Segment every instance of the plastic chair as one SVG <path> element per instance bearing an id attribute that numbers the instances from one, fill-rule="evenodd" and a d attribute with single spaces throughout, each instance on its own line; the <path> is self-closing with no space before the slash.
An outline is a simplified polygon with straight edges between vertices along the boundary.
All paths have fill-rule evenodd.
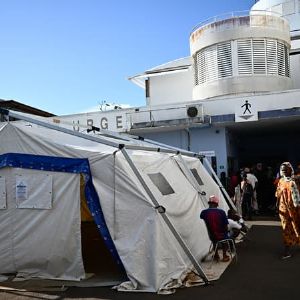
<path id="1" fill-rule="evenodd" d="M 234 239 L 230 238 L 227 238 L 217 241 L 214 242 L 214 240 L 210 231 L 209 226 L 205 223 L 207 229 L 208 235 L 211 241 L 211 245 L 209 251 L 209 253 L 213 252 L 212 258 L 212 262 L 213 264 L 216 255 L 219 248 L 223 243 L 227 243 L 227 247 L 230 255 L 231 260 L 233 260 L 234 257 L 236 262 L 237 262 L 237 253 Z"/>
<path id="2" fill-rule="evenodd" d="M 215 245 L 212 241 L 213 251 L 212 262 L 214 261 L 216 254 L 220 246 L 225 243 L 227 244 L 229 253 L 230 255 L 231 260 L 233 260 L 234 257 L 236 262 L 237 262 L 237 253 L 235 244 L 234 240 L 230 238 L 225 238 L 227 239 L 223 239 L 216 242 Z"/>

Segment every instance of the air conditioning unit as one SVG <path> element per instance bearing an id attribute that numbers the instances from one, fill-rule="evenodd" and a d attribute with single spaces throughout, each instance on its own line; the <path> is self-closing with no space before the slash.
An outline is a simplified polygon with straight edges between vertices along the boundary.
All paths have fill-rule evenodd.
<path id="1" fill-rule="evenodd" d="M 193 105 L 190 105 L 186 106 L 186 113 L 188 118 L 197 118 L 195 117 L 199 118 L 199 117 L 203 119 L 203 108 L 202 104 L 197 104 Z"/>

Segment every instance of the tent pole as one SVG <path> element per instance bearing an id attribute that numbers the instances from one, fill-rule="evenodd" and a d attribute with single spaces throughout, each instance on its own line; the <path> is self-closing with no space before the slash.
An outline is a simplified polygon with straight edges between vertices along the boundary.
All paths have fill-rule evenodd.
<path id="1" fill-rule="evenodd" d="M 95 142 L 100 143 L 117 148 L 119 147 L 119 143 L 109 141 L 100 137 L 89 136 L 89 135 L 72 130 L 68 129 L 55 125 L 45 122 L 32 118 L 4 109 L 0 108 L 0 114 L 1 114 L 21 120 L 35 124 L 46 128 L 58 131 L 71 135 L 86 139 L 86 140 L 90 140 Z"/>
<path id="2" fill-rule="evenodd" d="M 122 143 L 120 143 L 109 141 L 103 138 L 99 134 L 97 137 L 82 133 L 52 124 L 46 121 L 42 121 L 26 116 L 22 114 L 16 113 L 6 109 L 0 108 L 0 113 L 9 117 L 12 117 L 16 119 L 26 121 L 46 128 L 62 132 L 71 135 L 75 136 L 99 143 L 100 143 L 117 148 L 125 141 L 137 141 L 133 138 L 126 137 L 126 139 L 122 138 L 119 134 L 113 134 L 110 130 L 108 136 L 117 139 L 122 139 Z M 176 154 L 181 153 L 186 156 L 202 158 L 204 156 L 192 152 L 186 151 L 178 148 L 171 147 L 167 145 L 148 140 L 145 140 L 145 142 L 160 147 L 154 147 L 135 145 L 126 145 L 127 149 L 140 150 L 151 151 L 167 153 L 172 154 Z M 105 134 L 105 130 L 97 130 L 104 134 Z M 63 122 L 60 123 L 64 124 Z"/>
<path id="3" fill-rule="evenodd" d="M 205 156 L 204 159 L 203 159 L 207 167 L 213 176 L 213 177 L 216 181 L 226 201 L 230 208 L 232 208 L 236 210 L 236 206 L 235 205 L 232 201 L 226 190 L 223 186 L 220 180 L 209 162 Z"/>
<path id="4" fill-rule="evenodd" d="M 205 196 L 206 196 L 206 194 L 205 192 L 201 190 L 201 187 L 195 178 L 193 174 L 190 169 L 189 169 L 187 164 L 182 157 L 182 155 L 180 154 L 178 154 L 178 157 L 184 168 L 184 170 L 188 176 L 188 178 L 191 182 L 192 180 L 192 184 L 196 190 L 197 190 L 200 195 L 200 197 L 204 205 L 207 206 L 207 200 Z"/>
<path id="5" fill-rule="evenodd" d="M 178 242 L 194 266 L 197 271 L 199 276 L 204 280 L 205 284 L 209 284 L 209 281 L 207 277 L 203 271 L 200 265 L 195 258 L 189 249 L 180 235 L 176 230 L 174 226 L 171 222 L 167 215 L 165 214 L 165 210 L 158 202 L 148 186 L 147 185 L 140 173 L 134 164 L 132 160 L 128 154 L 124 146 L 119 148 L 120 149 L 126 160 L 134 173 L 140 182 L 150 198 L 156 209 L 160 212 L 163 219 Z M 162 210 L 158 209 L 162 208 Z"/>
<path id="6" fill-rule="evenodd" d="M 196 153 L 196 152 L 189 151 L 185 150 L 175 147 L 162 143 L 152 140 L 141 138 L 139 139 L 147 143 L 158 146 L 160 147 L 157 149 L 164 149 L 166 153 L 168 149 L 169 151 L 170 149 L 170 153 L 173 153 L 177 151 L 178 154 L 179 152 L 183 155 L 192 157 L 203 158 L 204 156 L 204 155 Z"/>

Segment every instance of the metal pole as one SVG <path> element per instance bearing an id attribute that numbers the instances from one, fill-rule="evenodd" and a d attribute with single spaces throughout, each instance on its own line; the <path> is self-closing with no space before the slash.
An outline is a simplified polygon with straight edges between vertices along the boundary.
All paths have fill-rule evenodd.
<path id="1" fill-rule="evenodd" d="M 178 157 L 184 168 L 184 171 L 188 177 L 188 178 L 191 182 L 194 187 L 198 192 L 202 201 L 205 206 L 206 207 L 207 207 L 207 203 L 206 194 L 205 192 L 201 190 L 201 187 L 195 178 L 191 171 L 188 167 L 181 154 L 178 154 Z"/>
<path id="2" fill-rule="evenodd" d="M 189 249 L 180 235 L 176 230 L 174 226 L 171 222 L 167 215 L 165 214 L 165 210 L 158 202 L 148 186 L 147 185 L 142 176 L 134 164 L 132 160 L 123 146 L 120 150 L 124 156 L 132 170 L 140 182 L 150 198 L 156 209 L 160 212 L 163 219 L 178 242 L 194 266 L 197 271 L 199 276 L 204 280 L 205 284 L 206 284 L 210 283 L 207 277 L 203 271 L 201 267 Z"/>
<path id="3" fill-rule="evenodd" d="M 91 136 L 87 134 L 82 133 L 52 124 L 46 121 L 42 121 L 20 114 L 13 112 L 9 110 L 0 108 L 0 114 L 1 114 L 38 125 L 46 128 L 58 131 L 85 139 L 117 148 L 125 142 L 130 142 L 133 144 L 128 144 L 125 146 L 129 149 L 150 151 L 161 152 L 173 154 L 178 154 L 179 152 L 186 156 L 197 157 L 203 157 L 195 153 L 183 150 L 178 148 L 174 148 L 170 146 L 158 143 L 148 140 L 143 140 L 152 146 L 148 146 L 134 145 L 136 139 L 129 137 L 123 137 L 119 134 L 115 134 L 110 131 L 106 134 L 105 130 L 99 130 L 104 136 L 106 135 L 120 141 L 121 142 L 116 142 L 105 139 L 101 135 L 97 136 Z"/>
<path id="4" fill-rule="evenodd" d="M 97 136 L 97 137 L 92 136 L 68 129 L 64 128 L 45 122 L 41 121 L 16 113 L 10 111 L 5 109 L 0 108 L 0 114 L 7 115 L 8 117 L 12 117 L 21 120 L 29 122 L 43 127 L 62 132 L 71 135 L 75 136 L 89 140 L 99 143 L 103 144 L 117 148 L 119 148 L 120 143 L 112 142 Z"/>
<path id="5" fill-rule="evenodd" d="M 229 196 L 226 190 L 223 186 L 220 180 L 211 166 L 209 162 L 205 156 L 204 159 L 203 159 L 207 167 L 213 176 L 213 177 L 219 186 L 220 189 L 226 201 L 230 208 L 232 208 L 236 210 L 236 207 Z"/>

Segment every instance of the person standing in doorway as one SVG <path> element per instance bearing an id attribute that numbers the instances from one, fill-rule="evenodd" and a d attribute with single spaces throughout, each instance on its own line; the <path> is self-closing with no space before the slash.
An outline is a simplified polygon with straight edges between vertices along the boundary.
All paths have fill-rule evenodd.
<path id="1" fill-rule="evenodd" d="M 294 172 L 292 166 L 289 162 L 283 162 L 280 167 L 280 173 L 281 177 L 278 183 L 276 193 L 277 203 L 277 207 L 279 212 L 279 216 L 281 221 L 283 236 L 284 252 L 281 259 L 291 258 L 291 254 L 290 250 L 292 246 L 300 244 L 300 200 L 299 191 L 296 183 L 293 178 Z"/>
<path id="2" fill-rule="evenodd" d="M 241 188 L 242 194 L 241 192 L 242 204 L 242 208 L 243 218 L 249 220 L 253 219 L 252 218 L 252 210 L 253 192 L 253 188 L 251 183 L 248 178 L 246 173 L 244 173 L 242 177 Z"/>
<path id="3" fill-rule="evenodd" d="M 267 191 L 268 187 L 268 180 L 266 170 L 262 163 L 257 163 L 254 170 L 254 174 L 258 181 L 257 184 L 256 191 L 256 195 L 259 211 L 263 213 L 266 213 L 270 204 L 271 201 L 268 197 Z"/>
<path id="4" fill-rule="evenodd" d="M 258 180 L 256 176 L 251 172 L 250 168 L 246 167 L 244 170 L 244 172 L 247 176 L 247 181 L 251 183 L 253 189 L 252 204 L 252 209 L 254 213 L 254 214 L 258 214 L 258 207 L 257 198 L 256 189 L 258 184 Z"/>

